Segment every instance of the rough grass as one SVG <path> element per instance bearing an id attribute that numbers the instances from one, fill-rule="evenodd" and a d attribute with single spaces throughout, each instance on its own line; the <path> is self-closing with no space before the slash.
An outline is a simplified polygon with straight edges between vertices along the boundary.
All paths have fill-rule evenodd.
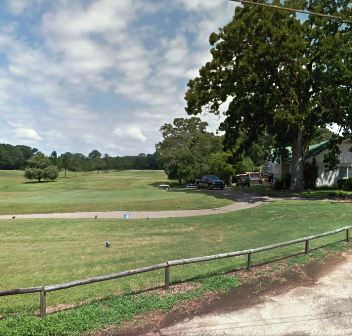
<path id="1" fill-rule="evenodd" d="M 60 212 L 95 211 L 106 211 L 121 210 L 126 211 L 149 210 L 167 210 L 211 208 L 230 204 L 231 201 L 215 193 L 209 193 L 202 191 L 174 188 L 169 191 L 158 189 L 159 184 L 171 183 L 162 171 L 129 171 L 105 173 L 69 173 L 66 179 L 62 174 L 57 181 L 39 183 L 26 181 L 23 177 L 23 171 L 0 171 L 0 214 L 43 213 Z"/>
<path id="2" fill-rule="evenodd" d="M 0 289 L 37 286 L 58 283 L 150 265 L 168 260 L 226 252 L 262 246 L 327 231 L 349 225 L 352 212 L 352 207 L 347 204 L 333 204 L 322 201 L 281 201 L 267 204 L 256 208 L 220 215 L 187 218 L 126 220 L 20 220 L 0 221 Z M 109 296 L 162 285 L 163 271 L 155 272 L 47 294 L 50 307 L 62 304 L 67 305 L 96 300 Z M 171 268 L 171 281 L 175 282 L 202 277 L 222 271 L 228 271 L 245 265 L 245 257 L 222 260 Z M 38 294 L 0 298 L 0 315 L 7 315 L 17 312 L 34 313 L 38 307 Z M 305 246 L 301 244 L 254 255 L 253 262 L 259 263 L 303 251 Z M 311 243 L 311 248 L 330 242 L 343 239 L 344 232 L 336 236 L 317 240 Z M 104 240 L 110 240 L 112 244 L 111 248 L 105 248 Z"/>
<path id="3" fill-rule="evenodd" d="M 39 336 L 66 336 L 79 335 L 83 333 L 87 335 L 87 331 L 98 330 L 113 324 L 117 325 L 138 315 L 151 311 L 167 311 L 179 303 L 200 297 L 209 291 L 225 292 L 241 284 L 236 277 L 224 275 L 211 277 L 201 282 L 199 287 L 185 292 L 181 292 L 174 294 L 159 295 L 157 294 L 143 294 L 132 296 L 110 297 L 103 301 L 94 302 L 87 305 L 66 311 L 62 311 L 52 315 L 49 315 L 42 319 L 39 319 L 32 316 L 21 314 L 0 321 L 0 336 Z"/>

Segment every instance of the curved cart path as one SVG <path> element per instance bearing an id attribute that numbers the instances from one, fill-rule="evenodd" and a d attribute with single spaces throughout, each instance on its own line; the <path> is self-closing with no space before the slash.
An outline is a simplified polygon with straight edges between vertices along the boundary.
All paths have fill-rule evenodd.
<path id="1" fill-rule="evenodd" d="M 165 218 L 188 217 L 192 217 L 227 213 L 255 207 L 268 202 L 272 202 L 276 200 L 294 200 L 305 199 L 298 197 L 278 197 L 272 198 L 272 197 L 256 195 L 251 193 L 239 192 L 241 193 L 233 193 L 233 197 L 236 201 L 229 205 L 221 207 L 208 209 L 186 210 L 153 211 L 129 211 L 83 212 L 54 213 L 40 214 L 20 214 L 0 215 L 0 220 L 17 219 L 81 219 L 102 218 L 108 219 L 123 218 L 127 213 L 130 219 L 153 218 Z M 228 191 L 220 192 L 222 191 L 216 191 L 228 196 L 231 195 Z"/>
<path id="2" fill-rule="evenodd" d="M 8 215 L 0 215 L 0 220 L 17 219 L 80 219 L 103 218 L 108 219 L 123 218 L 127 213 L 130 219 L 145 218 L 160 218 L 183 217 L 190 217 L 207 215 L 220 214 L 251 208 L 263 204 L 260 202 L 239 201 L 223 207 L 209 209 L 187 210 L 156 211 L 119 211 L 97 212 L 84 212 L 62 213 L 34 214 Z"/>

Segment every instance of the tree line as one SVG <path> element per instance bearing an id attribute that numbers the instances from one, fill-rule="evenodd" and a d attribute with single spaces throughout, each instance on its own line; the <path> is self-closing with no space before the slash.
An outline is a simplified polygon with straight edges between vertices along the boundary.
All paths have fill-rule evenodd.
<path id="1" fill-rule="evenodd" d="M 87 156 L 83 154 L 67 152 L 60 155 L 59 156 L 55 150 L 48 156 L 43 156 L 50 160 L 51 164 L 61 170 L 78 171 L 90 171 L 95 170 L 99 172 L 103 170 L 115 170 L 136 169 L 140 170 L 149 169 L 161 169 L 161 168 L 156 159 L 156 154 L 141 154 L 134 156 L 111 156 L 107 154 L 102 154 L 97 150 L 93 150 Z M 42 157 L 43 155 L 38 149 L 23 145 L 0 144 L 0 170 L 23 170 L 27 167 L 30 166 L 29 161 L 34 156 Z"/>

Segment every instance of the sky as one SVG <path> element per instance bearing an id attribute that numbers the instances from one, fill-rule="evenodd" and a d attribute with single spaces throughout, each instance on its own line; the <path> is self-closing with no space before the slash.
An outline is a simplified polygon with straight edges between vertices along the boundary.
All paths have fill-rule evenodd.
<path id="1" fill-rule="evenodd" d="M 197 76 L 199 68 L 210 59 L 208 36 L 232 18 L 237 3 L 225 0 L 0 0 L 0 143 L 23 144 L 38 148 L 49 155 L 55 149 L 59 154 L 67 151 L 87 154 L 93 149 L 112 155 L 136 155 L 140 153 L 153 153 L 157 142 L 161 140 L 159 129 L 165 123 L 171 123 L 175 117 L 188 117 L 184 110 L 185 104 L 184 97 L 188 80 Z M 213 132 L 218 127 L 220 120 L 214 116 L 204 116 Z"/>

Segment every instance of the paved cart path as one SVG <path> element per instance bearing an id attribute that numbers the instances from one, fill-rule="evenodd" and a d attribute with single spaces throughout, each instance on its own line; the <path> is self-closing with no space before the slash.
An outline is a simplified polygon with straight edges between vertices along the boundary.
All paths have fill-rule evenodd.
<path id="1" fill-rule="evenodd" d="M 96 212 L 84 212 L 62 213 L 34 214 L 0 215 L 0 220 L 6 220 L 15 218 L 16 219 L 76 219 L 103 218 L 107 219 L 118 218 L 123 218 L 127 213 L 130 219 L 145 218 L 160 218 L 183 217 L 190 217 L 207 215 L 220 214 L 251 208 L 262 204 L 262 202 L 253 202 L 239 201 L 223 207 L 209 209 L 187 210 L 159 211 L 118 211 Z"/>
<path id="2" fill-rule="evenodd" d="M 104 218 L 106 219 L 123 218 L 127 213 L 129 218 L 133 219 L 144 218 L 164 218 L 187 217 L 203 216 L 206 215 L 222 214 L 240 210 L 252 208 L 268 202 L 272 202 L 278 200 L 293 200 L 304 199 L 299 197 L 278 198 L 278 197 L 273 198 L 266 196 L 255 195 L 255 194 L 242 192 L 238 193 L 233 193 L 225 190 L 223 191 L 215 191 L 223 195 L 232 196 L 235 202 L 229 205 L 221 207 L 208 209 L 186 210 L 153 211 L 127 211 L 107 211 L 101 212 L 97 211 L 91 212 L 76 212 L 58 213 L 36 214 L 20 214 L 0 215 L 0 220 L 17 219 L 77 219 Z"/>

